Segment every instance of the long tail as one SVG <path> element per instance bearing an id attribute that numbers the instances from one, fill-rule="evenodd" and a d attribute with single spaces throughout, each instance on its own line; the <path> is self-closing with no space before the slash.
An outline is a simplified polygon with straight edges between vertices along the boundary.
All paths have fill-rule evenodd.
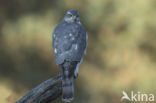
<path id="1" fill-rule="evenodd" d="M 74 73 L 76 66 L 76 62 L 66 62 L 61 66 L 60 71 L 61 69 L 62 81 L 62 100 L 66 102 L 71 102 L 74 98 Z"/>
<path id="2" fill-rule="evenodd" d="M 72 77 L 65 80 L 62 80 L 62 97 L 63 101 L 67 102 L 71 102 L 74 98 L 74 79 L 73 81 L 74 77 Z"/>

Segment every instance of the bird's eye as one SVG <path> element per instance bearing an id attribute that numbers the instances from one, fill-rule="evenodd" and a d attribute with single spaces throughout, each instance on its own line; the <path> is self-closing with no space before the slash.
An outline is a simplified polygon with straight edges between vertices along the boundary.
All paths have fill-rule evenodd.
<path id="1" fill-rule="evenodd" d="M 69 19 L 71 16 L 72 18 L 72 14 L 68 14 Z"/>

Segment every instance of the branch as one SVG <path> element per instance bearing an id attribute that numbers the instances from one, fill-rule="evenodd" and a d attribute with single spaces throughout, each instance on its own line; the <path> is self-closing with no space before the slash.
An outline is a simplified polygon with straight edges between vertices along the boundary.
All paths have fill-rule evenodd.
<path id="1" fill-rule="evenodd" d="M 34 88 L 23 97 L 15 103 L 49 103 L 49 102 L 54 100 L 61 95 L 62 87 L 61 82 L 62 84 L 61 80 L 61 76 L 59 75 L 56 76 L 45 81 L 40 84 Z"/>

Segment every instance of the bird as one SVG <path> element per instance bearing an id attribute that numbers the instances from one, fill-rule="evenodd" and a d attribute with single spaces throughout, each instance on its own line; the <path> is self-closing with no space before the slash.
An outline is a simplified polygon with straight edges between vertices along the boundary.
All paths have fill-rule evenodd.
<path id="1" fill-rule="evenodd" d="M 61 21 L 55 28 L 52 34 L 53 34 L 52 39 L 52 44 L 54 52 L 54 55 L 56 63 L 59 67 L 60 71 L 60 74 L 62 78 L 62 101 L 67 102 L 71 102 L 74 98 L 74 79 L 78 76 L 79 66 L 82 62 L 84 55 L 85 53 L 86 55 L 86 50 L 87 46 L 88 36 L 85 29 L 80 21 L 79 12 L 76 10 L 72 9 L 67 11 L 64 17 Z"/>

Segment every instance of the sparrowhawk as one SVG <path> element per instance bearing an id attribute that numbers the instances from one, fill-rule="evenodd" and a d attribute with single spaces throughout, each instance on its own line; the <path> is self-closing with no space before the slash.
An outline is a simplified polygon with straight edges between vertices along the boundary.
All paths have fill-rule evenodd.
<path id="1" fill-rule="evenodd" d="M 79 14 L 77 10 L 69 10 L 65 15 L 62 21 L 58 24 L 54 30 L 53 35 L 53 47 L 56 64 L 59 65 L 60 71 L 60 73 L 62 77 L 62 100 L 66 102 L 69 102 L 73 100 L 74 96 L 74 78 L 76 78 L 78 74 L 79 64 L 81 64 L 81 63 L 83 59 L 83 55 L 84 55 L 86 51 L 87 41 L 88 37 L 85 30 L 80 21 L 80 19 Z"/>

